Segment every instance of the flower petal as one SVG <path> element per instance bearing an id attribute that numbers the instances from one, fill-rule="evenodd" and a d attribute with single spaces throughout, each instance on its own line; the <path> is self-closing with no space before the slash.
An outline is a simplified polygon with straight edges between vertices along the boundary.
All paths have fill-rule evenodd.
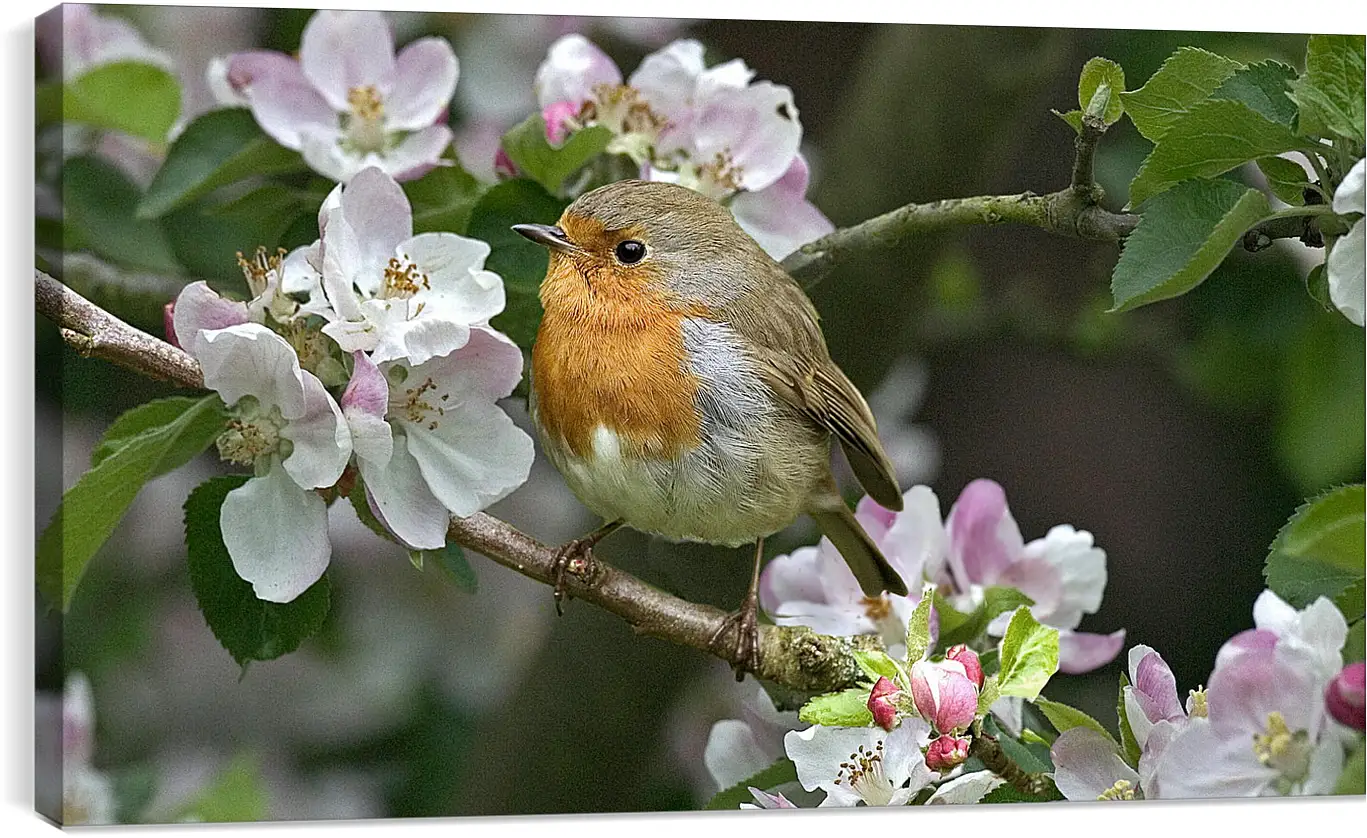
<path id="1" fill-rule="evenodd" d="M 729 206 L 741 227 L 756 240 L 774 260 L 781 260 L 795 251 L 801 246 L 833 231 L 835 227 L 825 215 L 805 198 L 808 176 L 807 165 L 800 153 L 794 159 L 785 175 L 767 188 L 752 192 L 748 191 L 737 194 Z"/>
<path id="2" fill-rule="evenodd" d="M 1079 674 L 1089 672 L 1113 661 L 1122 649 L 1126 633 L 1124 629 L 1108 634 L 1097 634 L 1061 629 L 1059 633 L 1059 671 L 1065 674 Z"/>
<path id="3" fill-rule="evenodd" d="M 750 725 L 739 719 L 724 719 L 716 722 L 710 731 L 704 753 L 704 764 L 720 789 L 725 789 L 751 777 L 774 762 L 774 756 L 758 742 Z"/>
<path id="4" fill-rule="evenodd" d="M 408 451 L 406 438 L 401 434 L 395 434 L 392 441 L 392 456 L 382 465 L 362 458 L 358 460 L 359 469 L 367 490 L 385 526 L 407 545 L 416 549 L 438 549 L 445 545 L 451 515 L 429 489 L 416 461 Z"/>
<path id="5" fill-rule="evenodd" d="M 668 119 L 669 125 L 661 134 L 657 146 L 657 151 L 667 154 L 690 144 L 692 140 L 693 106 L 698 80 L 705 70 L 703 45 L 697 40 L 682 38 L 645 57 L 627 83 L 638 90 L 654 112 Z"/>
<path id="6" fill-rule="evenodd" d="M 305 370 L 302 375 L 305 398 L 305 415 L 292 419 L 281 431 L 281 436 L 293 442 L 293 452 L 284 460 L 283 467 L 303 489 L 333 486 L 341 476 L 352 453 L 352 442 L 348 427 L 341 410 L 318 378 Z"/>
<path id="7" fill-rule="evenodd" d="M 1006 781 L 989 771 L 984 770 L 967 773 L 939 785 L 934 794 L 926 801 L 926 805 L 943 804 L 975 804 L 990 792 Z"/>
<path id="8" fill-rule="evenodd" d="M 1330 296 L 1333 303 L 1350 321 L 1359 326 L 1364 326 L 1364 310 L 1367 306 L 1364 276 L 1367 271 L 1367 220 L 1358 220 L 1348 233 L 1336 241 L 1326 263 Z"/>
<path id="9" fill-rule="evenodd" d="M 240 90 L 246 96 L 254 117 L 263 130 L 283 146 L 297 150 L 304 149 L 306 136 L 311 136 L 334 142 L 339 136 L 340 126 L 337 113 L 303 75 L 295 61 L 281 62 L 273 59 L 263 60 L 255 56 L 242 62 L 247 69 L 239 70 L 235 63 L 229 63 L 228 76 L 230 82 L 239 73 L 249 79 Z"/>
<path id="10" fill-rule="evenodd" d="M 436 427 L 406 422 L 410 450 L 432 492 L 454 516 L 468 516 L 505 497 L 526 481 L 534 457 L 532 441 L 501 409 L 491 402 L 457 392 L 442 418 L 433 420 Z M 422 368 L 418 367 L 412 373 L 422 380 Z"/>
<path id="11" fill-rule="evenodd" d="M 349 266 L 348 273 L 355 285 L 368 295 L 374 296 L 380 292 L 385 270 L 399 245 L 412 237 L 412 212 L 409 200 L 397 182 L 378 167 L 368 167 L 359 172 L 347 182 L 340 196 L 340 207 L 356 238 L 356 264 Z M 331 227 L 324 247 L 330 247 Z"/>
<path id="12" fill-rule="evenodd" d="M 391 90 L 396 72 L 392 32 L 383 14 L 373 11 L 320 10 L 312 17 L 302 33 L 299 52 L 303 72 L 336 112 L 350 112 L 348 94 L 355 87 L 373 86 L 383 98 Z"/>
<path id="13" fill-rule="evenodd" d="M 477 394 L 488 400 L 502 399 L 510 395 L 521 380 L 523 365 L 522 351 L 512 340 L 492 327 L 471 327 L 469 341 L 450 355 L 434 359 L 423 367 L 425 374 L 449 387 L 449 392 Z"/>
<path id="14" fill-rule="evenodd" d="M 1018 526 L 1010 514 L 1002 487 L 990 479 L 977 479 L 966 486 L 950 511 L 946 526 L 950 541 L 950 566 L 958 588 L 964 592 L 973 584 L 992 585 L 1006 568 L 1019 557 L 1024 545 Z"/>
<path id="15" fill-rule="evenodd" d="M 387 300 L 368 300 L 362 304 L 365 321 L 375 340 L 370 350 L 373 362 L 382 363 L 403 360 L 414 366 L 425 363 L 436 357 L 447 355 L 465 345 L 470 337 L 470 328 L 464 324 L 435 316 L 409 317 L 407 301 L 391 299 Z"/>
<path id="16" fill-rule="evenodd" d="M 327 506 L 316 493 L 302 489 L 288 473 L 276 462 L 264 476 L 251 479 L 225 497 L 219 516 L 224 541 L 235 570 L 242 579 L 251 583 L 256 597 L 271 602 L 290 602 L 321 577 L 330 560 L 330 544 L 327 533 Z"/>
<path id="17" fill-rule="evenodd" d="M 1175 676 L 1160 654 L 1148 646 L 1138 645 L 1131 649 L 1128 658 L 1130 678 L 1136 703 L 1148 720 L 1153 723 L 1163 720 L 1178 720 L 1186 718 L 1186 714 L 1177 690 Z"/>
<path id="18" fill-rule="evenodd" d="M 225 299 L 211 289 L 205 281 L 197 281 L 186 286 L 175 299 L 173 325 L 176 341 L 184 347 L 193 347 L 198 331 L 216 330 L 247 323 L 249 319 L 246 303 Z"/>
<path id="19" fill-rule="evenodd" d="M 1359 159 L 1344 177 L 1334 194 L 1331 206 L 1334 212 L 1341 215 L 1355 213 L 1367 213 L 1367 160 Z"/>
<path id="20" fill-rule="evenodd" d="M 554 103 L 567 101 L 580 104 L 593 98 L 593 87 L 598 84 L 621 85 L 622 79 L 620 71 L 612 60 L 600 49 L 581 35 L 571 34 L 560 38 L 551 45 L 545 59 L 536 71 L 534 87 L 539 106 L 544 108 Z"/>
<path id="21" fill-rule="evenodd" d="M 213 331 L 199 332 L 192 344 L 191 352 L 200 363 L 203 371 L 205 386 L 218 392 L 227 405 L 234 405 L 245 395 L 256 397 L 264 407 L 277 406 L 286 420 L 304 416 L 306 408 L 303 374 L 294 348 L 280 336 L 261 324 L 247 323 Z"/>
<path id="22" fill-rule="evenodd" d="M 762 190 L 779 180 L 789 169 L 799 149 L 802 131 L 791 89 L 765 81 L 740 89 L 721 89 L 698 104 L 692 123 L 692 149 L 695 160 L 711 160 L 718 154 L 728 155 L 739 172 L 740 187 L 749 191 Z"/>
<path id="23" fill-rule="evenodd" d="M 1276 778 L 1276 771 L 1259 763 L 1248 738 L 1220 738 L 1207 718 L 1193 718 L 1168 743 L 1153 773 L 1154 783 L 1161 788 L 1163 799 L 1174 798 L 1252 797 L 1261 795 Z"/>
<path id="24" fill-rule="evenodd" d="M 1024 547 L 1022 555 L 1028 559 L 1041 558 L 1053 565 L 1057 570 L 1061 586 L 1057 603 L 1053 607 L 1044 608 L 1037 597 L 1034 613 L 1041 622 L 1061 628 L 1075 628 L 1084 614 L 1094 613 L 1100 608 L 1107 579 L 1105 552 L 1094 545 L 1092 533 L 1085 531 L 1079 531 L 1068 525 L 1058 525 L 1050 529 L 1045 538 L 1032 541 Z"/>
<path id="25" fill-rule="evenodd" d="M 806 791 L 821 789 L 830 792 L 839 787 L 835 782 L 842 763 L 862 745 L 872 751 L 885 733 L 879 728 L 849 728 L 814 725 L 804 730 L 788 732 L 784 737 L 785 752 L 795 765 L 799 781 Z"/>
<path id="26" fill-rule="evenodd" d="M 440 118 L 452 99 L 458 81 L 459 65 L 450 43 L 443 37 L 424 37 L 410 43 L 398 54 L 395 64 L 396 70 L 392 94 L 384 101 L 386 129 L 412 131 L 430 126 Z"/>
<path id="27" fill-rule="evenodd" d="M 442 155 L 451 141 L 453 134 L 448 125 L 436 124 L 410 134 L 395 147 L 389 150 L 380 161 L 386 171 L 399 181 L 406 181 L 420 178 L 436 167 L 443 164 Z"/>
<path id="28" fill-rule="evenodd" d="M 1054 779 L 1059 791 L 1070 800 L 1096 800 L 1119 781 L 1126 781 L 1133 787 L 1138 784 L 1139 775 L 1122 760 L 1107 737 L 1091 728 L 1080 726 L 1065 730 L 1051 746 L 1050 754 L 1055 766 Z"/>
<path id="29" fill-rule="evenodd" d="M 466 324 L 485 323 L 503 310 L 505 303 L 504 285 L 499 275 L 483 268 L 491 247 L 484 241 L 446 232 L 432 232 L 417 235 L 400 244 L 397 249 L 400 258 L 413 264 L 430 284 L 430 290 L 420 290 L 409 302 L 409 317 L 417 317 L 420 306 L 425 314 Z"/>

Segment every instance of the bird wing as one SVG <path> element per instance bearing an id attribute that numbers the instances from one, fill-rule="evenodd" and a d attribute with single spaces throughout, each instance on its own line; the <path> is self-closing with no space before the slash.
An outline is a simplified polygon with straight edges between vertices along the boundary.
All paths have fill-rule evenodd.
<path id="1" fill-rule="evenodd" d="M 830 358 L 813 305 L 793 280 L 775 266 L 778 276 L 729 303 L 725 313 L 731 326 L 745 339 L 760 362 L 761 372 L 776 394 L 818 426 L 836 435 L 859 482 L 873 499 L 886 508 L 899 511 L 902 507 L 901 491 L 893 467 L 878 439 L 875 418 L 859 391 Z"/>

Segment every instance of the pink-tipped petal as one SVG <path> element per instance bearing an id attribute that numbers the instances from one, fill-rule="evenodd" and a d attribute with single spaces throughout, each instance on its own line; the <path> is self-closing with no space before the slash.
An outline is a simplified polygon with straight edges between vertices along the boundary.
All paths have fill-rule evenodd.
<path id="1" fill-rule="evenodd" d="M 614 62 L 600 49 L 581 35 L 571 34 L 563 37 L 552 44 L 545 59 L 536 72 L 534 86 L 539 105 L 543 108 L 553 103 L 567 101 L 580 104 L 592 98 L 594 86 L 600 84 L 615 86 L 622 83 L 622 75 Z"/>
<path id="2" fill-rule="evenodd" d="M 382 13 L 374 11 L 321 10 L 311 18 L 302 35 L 299 53 L 303 72 L 336 112 L 350 112 L 349 92 L 357 87 L 373 86 L 382 97 L 390 93 L 396 74 L 393 37 L 387 21 Z"/>
<path id="3" fill-rule="evenodd" d="M 1066 674 L 1079 674 L 1091 671 L 1114 660 L 1122 649 L 1126 632 L 1122 629 L 1110 634 L 1097 634 L 1064 630 L 1059 631 L 1059 671 Z"/>
<path id="4" fill-rule="evenodd" d="M 995 583 L 1004 570 L 1020 556 L 1024 543 L 1019 530 L 1008 509 L 1004 490 L 999 484 L 987 479 L 977 479 L 966 486 L 951 509 L 946 526 L 951 544 L 950 563 L 958 588 L 967 591 L 972 584 L 990 585 Z"/>
<path id="5" fill-rule="evenodd" d="M 413 131 L 427 127 L 441 119 L 453 96 L 459 75 L 459 63 L 450 44 L 444 37 L 425 37 L 410 43 L 397 56 L 393 93 L 385 102 L 385 125 L 390 130 Z"/>

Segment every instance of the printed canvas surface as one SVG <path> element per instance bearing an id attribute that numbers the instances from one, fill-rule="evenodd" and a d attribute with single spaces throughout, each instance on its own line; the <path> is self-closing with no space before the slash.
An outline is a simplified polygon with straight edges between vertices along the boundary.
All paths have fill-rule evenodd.
<path id="1" fill-rule="evenodd" d="M 1258 34 L 62 4 L 38 19 L 36 32 L 37 810 L 60 824 L 87 824 L 1135 800 L 1356 794 L 1364 792 L 1364 38 L 1360 35 Z"/>

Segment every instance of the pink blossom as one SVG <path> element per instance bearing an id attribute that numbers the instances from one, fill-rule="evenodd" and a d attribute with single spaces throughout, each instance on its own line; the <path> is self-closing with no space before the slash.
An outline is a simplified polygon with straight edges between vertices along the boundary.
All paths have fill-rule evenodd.
<path id="1" fill-rule="evenodd" d="M 438 164 L 453 135 L 443 121 L 458 79 L 458 61 L 446 39 L 435 37 L 420 38 L 395 55 L 392 33 L 385 17 L 377 11 L 317 11 L 304 30 L 297 60 L 285 54 L 259 50 L 233 54 L 210 65 L 210 84 L 224 104 L 248 106 L 263 130 L 285 147 L 299 150 L 312 168 L 335 181 L 344 181 L 368 166 L 377 166 L 399 180 L 417 178 Z"/>
<path id="2" fill-rule="evenodd" d="M 978 655 L 965 645 L 959 644 L 948 649 L 945 654 L 946 661 L 954 661 L 964 666 L 967 677 L 980 689 L 984 681 L 984 675 Z"/>
<path id="3" fill-rule="evenodd" d="M 930 743 L 925 756 L 926 764 L 928 768 L 942 772 L 946 772 L 966 761 L 971 742 L 968 738 L 955 737 L 947 734 L 937 738 Z"/>
<path id="4" fill-rule="evenodd" d="M 896 696 L 902 692 L 891 679 L 883 676 L 874 685 L 867 703 L 876 723 L 886 730 L 891 731 L 896 725 L 897 717 Z"/>
<path id="5" fill-rule="evenodd" d="M 978 689 L 966 674 L 964 665 L 956 661 L 931 662 L 919 661 L 912 665 L 910 681 L 911 692 L 918 714 L 942 733 L 965 729 L 976 717 L 978 705 Z"/>

